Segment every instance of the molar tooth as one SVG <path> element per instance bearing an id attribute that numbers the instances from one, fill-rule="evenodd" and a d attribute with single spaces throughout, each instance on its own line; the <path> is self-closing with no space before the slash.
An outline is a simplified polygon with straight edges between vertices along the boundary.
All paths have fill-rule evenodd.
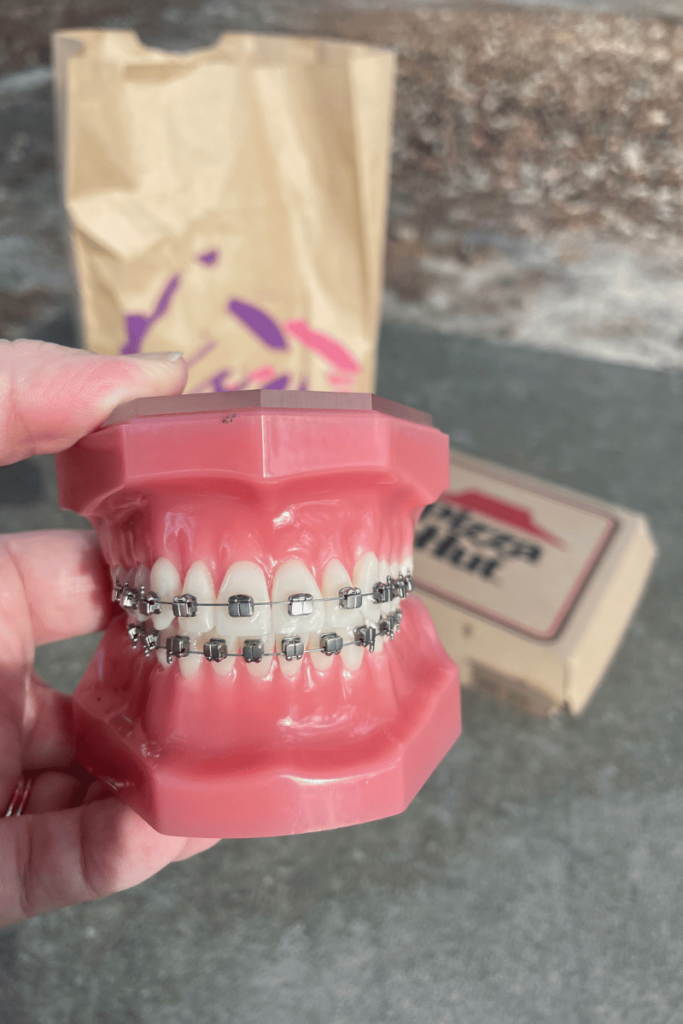
<path id="1" fill-rule="evenodd" d="M 339 634 L 345 645 L 354 641 L 353 630 L 363 622 L 362 608 L 356 609 L 345 609 L 340 606 L 338 600 L 324 602 L 325 617 L 324 632 L 333 632 Z M 354 585 L 344 565 L 336 558 L 326 564 L 323 574 L 321 591 L 324 598 L 336 598 L 341 588 Z M 343 647 L 340 655 L 346 669 L 355 670 L 360 666 L 363 656 L 363 648 L 354 645 Z M 311 655 L 315 668 L 322 672 L 328 670 L 334 662 L 334 656 L 329 656 L 322 652 L 318 652 Z"/>
<path id="2" fill-rule="evenodd" d="M 315 647 L 323 629 L 325 618 L 324 606 L 320 600 L 322 595 L 313 576 L 304 563 L 298 559 L 290 559 L 277 568 L 273 581 L 271 598 L 272 602 L 286 602 L 291 595 L 302 593 L 310 594 L 314 600 L 312 612 L 299 616 L 290 616 L 287 604 L 274 604 L 272 611 L 272 619 L 277 651 L 281 651 L 282 638 L 290 636 L 300 636 L 306 650 L 310 646 L 311 634 Z M 283 656 L 277 660 L 284 675 L 291 676 L 298 674 L 302 662 L 297 660 L 287 661 Z"/>
<path id="3" fill-rule="evenodd" d="M 362 594 L 371 594 L 374 584 L 381 581 L 380 564 L 376 554 L 367 551 L 359 560 L 354 569 L 354 585 L 361 588 Z M 362 609 L 364 621 L 377 627 L 380 618 L 383 614 L 385 606 L 375 603 L 371 597 L 364 597 Z M 383 637 L 377 635 L 374 652 L 379 652 L 383 645 Z"/>
<path id="4" fill-rule="evenodd" d="M 212 576 L 207 567 L 202 561 L 197 561 L 192 564 L 186 575 L 182 592 L 193 595 L 198 602 L 197 615 L 182 619 L 182 632 L 193 638 L 198 637 L 213 630 L 215 623 L 215 608 L 202 605 L 213 604 L 216 600 Z"/>
<path id="5" fill-rule="evenodd" d="M 170 602 L 173 597 L 181 594 L 181 580 L 177 569 L 169 559 L 163 557 L 156 560 L 152 568 L 150 578 L 150 588 L 158 595 L 160 600 Z M 163 630 L 170 626 L 174 618 L 171 606 L 162 604 L 160 613 L 151 617 L 156 629 Z"/>
<path id="6" fill-rule="evenodd" d="M 144 587 L 148 592 L 150 589 L 150 570 L 143 564 L 138 567 L 135 574 L 133 586 L 139 593 L 140 587 Z M 148 617 L 138 609 L 133 613 L 135 618 L 140 622 L 144 622 Z"/>
<path id="7" fill-rule="evenodd" d="M 231 617 L 227 607 L 216 608 L 216 635 L 226 639 L 230 650 L 239 650 L 244 639 L 259 639 L 263 641 L 266 651 L 272 651 L 274 644 L 271 609 L 269 604 L 270 598 L 264 572 L 259 565 L 254 562 L 245 560 L 234 563 L 227 571 L 218 593 L 217 602 L 221 605 L 227 605 L 229 596 L 241 594 L 251 597 L 255 603 L 253 617 Z M 248 663 L 247 667 L 249 674 L 257 678 L 263 678 L 270 672 L 273 658 L 265 656 L 260 663 Z M 219 674 L 225 674 L 218 668 Z M 232 662 L 236 659 L 225 659 Z"/>

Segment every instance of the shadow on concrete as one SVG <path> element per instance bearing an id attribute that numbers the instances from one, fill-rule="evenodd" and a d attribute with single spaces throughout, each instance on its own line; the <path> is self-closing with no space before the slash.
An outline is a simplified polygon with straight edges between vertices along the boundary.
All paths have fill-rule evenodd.
<path id="1" fill-rule="evenodd" d="M 44 481 L 37 464 L 30 459 L 10 465 L 0 467 L 0 504 L 13 505 L 21 505 L 47 500 L 47 495 Z"/>

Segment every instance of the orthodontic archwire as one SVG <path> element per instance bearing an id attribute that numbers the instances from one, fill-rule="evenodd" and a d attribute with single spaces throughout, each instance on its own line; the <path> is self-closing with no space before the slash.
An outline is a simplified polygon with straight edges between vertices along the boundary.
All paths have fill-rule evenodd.
<path id="1" fill-rule="evenodd" d="M 229 596 L 228 602 L 198 602 L 192 594 L 175 595 L 170 601 L 162 601 L 155 592 L 146 590 L 144 586 L 134 588 L 116 578 L 111 599 L 125 610 L 140 610 L 147 615 L 160 614 L 162 606 L 172 606 L 175 617 L 195 617 L 199 607 L 228 607 L 230 617 L 247 618 L 253 616 L 255 607 L 287 604 L 290 616 L 296 617 L 311 614 L 314 603 L 338 601 L 341 608 L 352 610 L 362 608 L 363 598 L 371 598 L 373 603 L 380 604 L 403 598 L 414 589 L 412 575 L 400 573 L 396 579 L 388 575 L 385 582 L 374 583 L 372 591 L 363 594 L 360 588 L 344 587 L 333 598 L 315 598 L 307 593 L 294 594 L 283 600 L 272 602 L 254 602 L 250 596 L 242 594 Z M 204 643 L 202 650 L 191 649 L 191 637 L 179 635 L 167 637 L 164 645 L 159 642 L 160 632 L 130 621 L 126 627 L 134 650 L 140 642 L 147 657 L 157 650 L 166 650 L 167 662 L 194 654 L 203 655 L 207 660 L 219 662 L 228 657 L 240 657 L 247 662 L 259 662 L 265 657 L 283 657 L 287 660 L 300 660 L 305 653 L 320 652 L 330 656 L 338 655 L 345 646 L 366 646 L 372 653 L 378 635 L 392 639 L 400 629 L 402 611 L 396 608 L 392 613 L 380 619 L 376 627 L 370 624 L 354 628 L 354 640 L 345 643 L 340 635 L 333 632 L 320 634 L 321 647 L 305 649 L 299 636 L 283 637 L 280 651 L 267 652 L 263 641 L 256 639 L 244 639 L 241 652 L 228 652 L 226 639 L 214 637 Z"/>
<path id="2" fill-rule="evenodd" d="M 153 591 L 148 591 L 144 586 L 134 588 L 116 578 L 112 593 L 112 601 L 125 609 L 135 610 L 139 608 L 146 615 L 159 614 L 163 606 L 171 606 L 176 617 L 195 617 L 199 607 L 228 608 L 230 617 L 251 617 L 256 607 L 288 605 L 290 616 L 300 616 L 312 613 L 314 603 L 338 602 L 341 608 L 351 610 L 361 608 L 364 598 L 371 598 L 375 604 L 386 603 L 396 598 L 403 598 L 414 589 L 412 575 L 399 572 L 398 578 L 387 576 L 385 582 L 381 581 L 374 584 L 371 592 L 362 592 L 360 588 L 343 586 L 335 597 L 317 598 L 307 593 L 297 593 L 279 601 L 255 602 L 251 596 L 242 594 L 231 595 L 226 602 L 201 602 L 192 594 L 177 595 L 168 600 L 163 600 Z"/>

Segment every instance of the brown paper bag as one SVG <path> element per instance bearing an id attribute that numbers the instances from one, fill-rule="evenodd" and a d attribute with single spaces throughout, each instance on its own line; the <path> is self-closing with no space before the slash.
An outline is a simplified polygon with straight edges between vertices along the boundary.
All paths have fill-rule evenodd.
<path id="1" fill-rule="evenodd" d="M 64 198 L 70 230 L 84 344 L 98 353 L 181 350 L 191 366 L 188 392 L 258 388 L 370 391 L 374 387 L 377 331 L 381 297 L 395 61 L 393 54 L 362 45 L 290 37 L 226 34 L 212 47 L 183 54 L 145 47 L 132 31 L 75 30 L 53 36 L 58 135 Z"/>

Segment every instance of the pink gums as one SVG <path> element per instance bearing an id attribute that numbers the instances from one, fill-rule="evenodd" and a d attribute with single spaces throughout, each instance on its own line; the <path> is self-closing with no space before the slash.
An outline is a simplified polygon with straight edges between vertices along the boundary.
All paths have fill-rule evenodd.
<path id="1" fill-rule="evenodd" d="M 319 674 L 308 664 L 295 679 L 284 679 L 274 670 L 271 678 L 254 680 L 240 664 L 230 683 L 215 675 L 208 664 L 186 681 L 175 668 L 167 671 L 128 648 L 122 616 L 110 627 L 76 694 L 75 713 L 77 744 L 83 764 L 104 780 L 159 831 L 169 834 L 239 838 L 300 833 L 350 825 L 395 814 L 404 810 L 461 732 L 458 675 L 440 645 L 429 615 L 416 597 L 405 601 L 402 633 L 379 653 L 365 654 L 360 671 L 346 673 L 338 659 L 327 674 Z"/>
<path id="2" fill-rule="evenodd" d="M 359 670 L 347 670 L 338 656 L 325 674 L 316 671 L 308 655 L 293 678 L 284 677 L 275 658 L 266 679 L 253 678 L 239 658 L 229 676 L 218 676 L 207 662 L 189 679 L 130 648 L 123 612 L 113 620 L 73 700 L 78 754 L 83 764 L 106 781 L 158 830 L 171 834 L 228 837 L 274 835 L 337 827 L 396 813 L 405 807 L 460 732 L 458 672 L 441 647 L 426 610 L 416 598 L 407 599 L 401 632 L 380 651 L 365 652 Z M 375 411 L 246 408 L 211 412 L 143 416 L 97 431 L 59 457 L 61 503 L 88 516 L 98 531 L 107 562 L 127 569 L 168 556 L 183 575 L 199 559 L 212 571 L 216 592 L 229 565 L 245 559 L 259 563 L 270 585 L 276 566 L 289 558 L 302 558 L 318 581 L 327 561 L 339 557 L 350 573 L 359 557 L 370 550 L 391 563 L 411 550 L 414 524 L 422 507 L 442 493 L 448 474 L 448 439 L 429 426 Z"/>

